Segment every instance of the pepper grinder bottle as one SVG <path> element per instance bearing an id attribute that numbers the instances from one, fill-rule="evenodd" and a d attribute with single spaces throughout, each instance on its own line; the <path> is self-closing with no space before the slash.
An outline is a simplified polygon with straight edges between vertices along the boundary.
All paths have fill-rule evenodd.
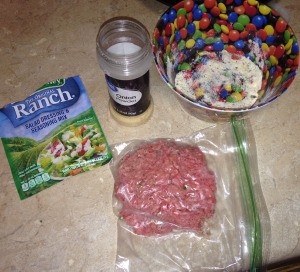
<path id="1" fill-rule="evenodd" d="M 107 21 L 101 26 L 96 39 L 96 45 L 98 61 L 101 68 L 104 72 L 110 97 L 109 109 L 114 119 L 126 125 L 138 125 L 145 122 L 150 118 L 153 111 L 153 104 L 150 93 L 149 80 L 149 69 L 151 65 L 152 57 L 151 44 L 149 34 L 143 25 L 134 19 L 127 17 L 116 17 Z"/>

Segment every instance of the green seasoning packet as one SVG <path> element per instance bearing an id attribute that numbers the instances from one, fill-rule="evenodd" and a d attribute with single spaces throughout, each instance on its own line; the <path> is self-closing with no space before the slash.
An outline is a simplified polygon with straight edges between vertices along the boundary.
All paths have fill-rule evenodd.
<path id="1" fill-rule="evenodd" d="M 0 135 L 20 198 L 24 199 L 37 193 L 61 181 L 66 177 L 82 173 L 109 162 L 112 157 L 111 151 L 101 127 L 82 82 L 79 76 L 56 80 L 41 87 L 25 100 L 9 104 L 0 109 Z"/>

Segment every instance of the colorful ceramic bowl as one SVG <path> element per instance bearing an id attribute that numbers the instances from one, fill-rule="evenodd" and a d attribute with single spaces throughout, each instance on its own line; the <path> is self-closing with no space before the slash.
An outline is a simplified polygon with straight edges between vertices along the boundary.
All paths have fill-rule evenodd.
<path id="1" fill-rule="evenodd" d="M 157 68 L 162 78 L 172 90 L 176 93 L 183 107 L 191 114 L 201 119 L 213 121 L 227 120 L 232 116 L 240 116 L 268 105 L 286 91 L 294 79 L 299 65 L 299 46 L 294 32 L 283 17 L 267 5 L 255 0 L 184 0 L 169 8 L 161 17 L 157 23 L 153 33 L 153 52 Z M 255 95 L 251 90 L 256 84 Z M 256 74 L 248 72 L 252 69 L 256 70 Z"/>

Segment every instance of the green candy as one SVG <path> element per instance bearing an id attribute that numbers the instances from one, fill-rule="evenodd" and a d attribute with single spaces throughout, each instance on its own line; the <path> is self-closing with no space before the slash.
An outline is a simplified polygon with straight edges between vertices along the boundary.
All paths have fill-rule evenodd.
<path id="1" fill-rule="evenodd" d="M 216 23 L 213 25 L 213 27 L 214 29 L 217 34 L 220 34 L 222 30 L 220 25 Z"/>
<path id="2" fill-rule="evenodd" d="M 178 48 L 180 51 L 184 49 L 185 49 L 186 46 L 186 42 L 183 40 L 181 40 L 178 44 Z"/>
<path id="3" fill-rule="evenodd" d="M 198 7 L 199 10 L 200 8 L 203 12 L 207 12 L 207 10 L 204 4 L 200 4 Z"/>
<path id="4" fill-rule="evenodd" d="M 235 30 L 242 31 L 244 30 L 244 25 L 243 24 L 239 22 L 235 22 L 233 25 L 233 27 Z"/>
<path id="5" fill-rule="evenodd" d="M 185 62 L 184 62 L 180 65 L 179 69 L 182 70 L 191 70 L 191 67 L 189 63 Z"/>
<path id="6" fill-rule="evenodd" d="M 202 38 L 202 34 L 203 35 L 201 31 L 200 30 L 196 30 L 193 36 L 191 37 L 195 40 L 199 39 L 197 38 Z"/>
<path id="7" fill-rule="evenodd" d="M 236 102 L 236 101 L 232 96 L 228 96 L 226 99 L 226 101 L 232 103 Z"/>
<path id="8" fill-rule="evenodd" d="M 285 30 L 283 36 L 284 36 L 284 40 L 286 43 L 290 40 L 290 36 L 291 36 L 289 31 L 287 30 Z"/>
<path id="9" fill-rule="evenodd" d="M 239 16 L 237 22 L 243 25 L 244 26 L 246 26 L 249 22 L 250 24 L 250 19 L 248 15 L 243 14 Z"/>
<path id="10" fill-rule="evenodd" d="M 211 44 L 215 42 L 215 38 L 213 37 L 209 37 L 205 39 L 205 43 L 207 44 Z"/>
<path id="11" fill-rule="evenodd" d="M 270 61 L 268 60 L 266 60 L 266 64 L 268 68 L 269 69 L 270 69 L 272 65 Z"/>
<path id="12" fill-rule="evenodd" d="M 232 85 L 232 90 L 235 92 L 241 92 L 243 90 L 241 85 L 235 84 L 237 85 Z"/>
<path id="13" fill-rule="evenodd" d="M 185 8 L 179 8 L 177 12 L 177 16 L 182 15 L 186 16 L 187 12 L 186 12 Z"/>

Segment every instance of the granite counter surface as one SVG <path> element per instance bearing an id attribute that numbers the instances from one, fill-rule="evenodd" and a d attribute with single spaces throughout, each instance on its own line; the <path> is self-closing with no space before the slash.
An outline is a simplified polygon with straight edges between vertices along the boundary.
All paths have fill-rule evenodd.
<path id="1" fill-rule="evenodd" d="M 111 118 L 108 109 L 108 94 L 103 73 L 98 66 L 95 49 L 95 39 L 100 25 L 109 18 L 121 15 L 133 17 L 141 21 L 151 33 L 156 22 L 168 6 L 156 1 L 129 0 L 117 1 L 102 0 L 98 1 L 48 1 L 44 0 L 14 1 L 5 0 L 0 2 L 0 55 L 1 61 L 0 72 L 1 86 L 0 95 L 1 107 L 8 103 L 24 99 L 40 86 L 58 78 L 80 75 L 92 101 L 95 110 L 110 144 L 138 138 L 167 137 L 180 137 L 212 125 L 189 115 L 183 110 L 175 97 L 161 79 L 153 63 L 151 70 L 151 92 L 154 103 L 154 114 L 148 122 L 138 127 L 129 127 L 121 126 Z M 0 271 L 112 271 L 116 253 L 116 237 L 117 217 L 113 214 L 111 201 L 113 186 L 113 179 L 108 165 L 69 179 L 23 201 L 19 199 L 2 144 L 0 150 L 1 163 L 0 168 Z M 287 92 L 266 109 L 249 116 L 256 140 L 259 172 L 261 184 L 271 221 L 271 234 L 270 263 L 293 257 L 300 257 L 300 111 L 299 79 L 298 75 Z M 280 3 L 289 12 L 290 22 L 299 38 L 300 35 L 300 1 L 286 0 Z"/>

